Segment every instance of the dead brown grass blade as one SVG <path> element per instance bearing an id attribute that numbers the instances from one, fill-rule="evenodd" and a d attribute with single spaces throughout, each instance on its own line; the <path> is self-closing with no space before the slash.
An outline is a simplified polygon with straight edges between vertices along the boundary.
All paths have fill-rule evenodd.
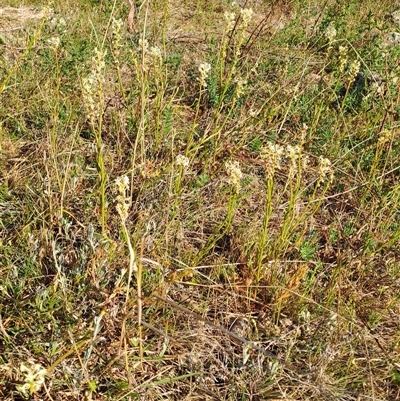
<path id="1" fill-rule="evenodd" d="M 223 333 L 228 335 L 233 339 L 240 342 L 261 353 L 268 357 L 277 361 L 290 370 L 294 371 L 295 369 L 291 364 L 279 357 L 275 354 L 259 346 L 253 342 L 246 339 L 219 325 L 215 324 L 208 319 L 203 317 L 197 313 L 169 299 L 160 296 L 156 294 L 153 294 L 153 298 L 154 297 L 170 305 L 175 309 L 185 313 L 186 314 L 196 317 L 196 318 L 212 328 L 218 330 Z"/>
<path id="2" fill-rule="evenodd" d="M 135 9 L 135 5 L 133 1 L 131 0 L 129 2 L 130 6 L 130 10 L 128 16 L 128 30 L 130 33 L 134 33 L 135 31 L 134 23 Z"/>

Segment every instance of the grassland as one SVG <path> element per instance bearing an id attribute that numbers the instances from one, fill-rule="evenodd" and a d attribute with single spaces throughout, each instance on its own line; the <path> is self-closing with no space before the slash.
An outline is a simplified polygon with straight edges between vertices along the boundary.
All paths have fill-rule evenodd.
<path id="1" fill-rule="evenodd" d="M 95 0 L 9 1 L 0 7 L 0 399 L 5 400 L 395 400 L 400 398 L 400 183 L 400 83 L 400 3 L 393 1 L 299 1 L 156 0 L 132 1 Z"/>

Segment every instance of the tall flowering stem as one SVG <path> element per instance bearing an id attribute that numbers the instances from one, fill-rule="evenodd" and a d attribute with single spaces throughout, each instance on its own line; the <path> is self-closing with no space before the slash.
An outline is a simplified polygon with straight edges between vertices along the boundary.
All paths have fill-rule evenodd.
<path id="1" fill-rule="evenodd" d="M 107 207 L 106 200 L 106 185 L 107 177 L 104 160 L 104 150 L 102 140 L 103 119 L 104 101 L 104 78 L 105 60 L 106 52 L 95 48 L 94 55 L 91 61 L 91 71 L 89 75 L 83 79 L 82 92 L 83 98 L 86 108 L 88 118 L 95 137 L 96 147 L 97 166 L 100 182 L 99 188 L 100 192 L 101 226 L 103 236 L 106 236 L 106 211 Z"/>
<path id="2" fill-rule="evenodd" d="M 253 10 L 250 8 L 240 9 L 240 15 L 237 16 L 234 12 L 227 12 L 224 14 L 225 20 L 225 28 L 221 44 L 221 48 L 218 59 L 219 79 L 219 88 L 218 99 L 213 118 L 213 123 L 209 132 L 206 132 L 199 146 L 212 140 L 214 144 L 214 151 L 213 158 L 215 162 L 217 148 L 216 144 L 219 142 L 221 134 L 224 130 L 227 123 L 231 117 L 238 102 L 245 91 L 247 82 L 246 79 L 241 78 L 238 73 L 238 66 L 241 55 L 243 45 L 246 39 L 248 27 L 253 15 Z M 231 42 L 234 44 L 229 64 L 227 62 L 227 50 Z M 227 105 L 227 94 L 234 85 L 235 89 L 233 97 Z"/>
<path id="3" fill-rule="evenodd" d="M 187 155 L 192 146 L 193 142 L 194 134 L 196 130 L 202 96 L 203 91 L 205 91 L 207 87 L 207 79 L 211 70 L 211 65 L 208 63 L 201 63 L 198 68 L 199 74 L 199 92 L 196 105 L 196 110 L 195 115 L 191 129 L 189 133 L 186 148 L 186 153 Z"/>
<path id="4" fill-rule="evenodd" d="M 253 15 L 253 11 L 250 7 L 249 9 L 241 9 L 241 21 L 238 27 L 239 32 L 238 35 L 238 41 L 235 47 L 234 51 L 233 60 L 231 64 L 230 69 L 226 77 L 222 76 L 224 75 L 226 52 L 226 47 L 224 44 L 222 48 L 225 53 L 221 55 L 220 63 L 222 64 L 220 67 L 220 83 L 221 87 L 218 108 L 219 110 L 223 105 L 225 96 L 236 74 L 237 70 L 237 65 L 240 58 L 242 45 L 243 45 L 246 35 L 246 31 L 251 20 Z M 225 15 L 226 21 L 226 31 L 234 28 L 235 24 L 235 16 L 232 12 Z"/>
<path id="5" fill-rule="evenodd" d="M 270 218 L 272 214 L 272 205 L 274 182 L 274 177 L 276 170 L 279 170 L 281 166 L 281 161 L 284 150 L 280 145 L 270 143 L 261 150 L 261 156 L 265 164 L 266 183 L 267 187 L 265 205 L 262 227 L 261 234 L 259 239 L 256 260 L 256 275 L 257 283 L 261 278 L 263 261 L 268 240 L 268 229 Z"/>
<path id="6" fill-rule="evenodd" d="M 116 208 L 121 221 L 123 234 L 129 250 L 129 259 L 128 280 L 126 290 L 125 308 L 127 311 L 130 298 L 130 291 L 132 279 L 135 274 L 136 278 L 137 298 L 137 317 L 139 328 L 139 354 L 141 362 L 143 358 L 142 327 L 141 323 L 142 319 L 142 300 L 141 296 L 142 290 L 142 268 L 141 263 L 137 263 L 136 253 L 133 247 L 129 232 L 126 223 L 128 217 L 129 209 L 131 205 L 129 178 L 125 175 L 124 176 L 118 177 L 115 183 L 116 189 L 118 194 L 117 199 L 117 204 Z M 126 332 L 125 324 L 127 320 L 124 320 L 123 326 L 121 332 L 121 349 Z M 121 277 L 125 276 L 126 270 L 125 268 L 122 272 Z M 126 360 L 126 366 L 129 371 L 128 359 Z M 126 351 L 124 355 L 128 355 Z"/>
<path id="7" fill-rule="evenodd" d="M 225 165 L 225 169 L 228 177 L 228 184 L 230 188 L 230 194 L 228 202 L 227 212 L 225 218 L 215 229 L 206 242 L 204 246 L 200 251 L 194 260 L 194 264 L 198 264 L 202 259 L 205 256 L 215 247 L 216 243 L 224 237 L 232 225 L 234 214 L 237 208 L 237 202 L 241 187 L 241 180 L 243 175 L 238 162 L 232 162 L 228 161 Z"/>

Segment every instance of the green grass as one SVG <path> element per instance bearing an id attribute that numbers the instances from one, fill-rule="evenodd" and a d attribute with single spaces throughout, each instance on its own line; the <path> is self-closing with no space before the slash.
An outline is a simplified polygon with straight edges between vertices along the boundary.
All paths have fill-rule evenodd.
<path id="1" fill-rule="evenodd" d="M 388 35 L 400 29 L 390 14 L 397 9 L 392 2 L 285 1 L 267 2 L 247 0 L 244 12 L 231 1 L 133 1 L 135 11 L 128 31 L 129 2 L 56 0 L 50 7 L 38 1 L 9 1 L 0 14 L 0 399 L 197 400 L 393 400 L 397 398 L 400 373 L 398 316 L 399 312 L 400 232 L 398 47 L 387 42 Z"/>

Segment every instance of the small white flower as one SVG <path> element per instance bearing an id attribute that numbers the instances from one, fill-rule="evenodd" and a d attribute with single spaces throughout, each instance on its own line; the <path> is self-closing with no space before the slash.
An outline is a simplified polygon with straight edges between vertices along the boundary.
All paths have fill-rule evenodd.
<path id="1" fill-rule="evenodd" d="M 62 17 L 60 17 L 58 21 L 58 25 L 61 27 L 65 27 L 66 25 L 66 20 Z"/>
<path id="2" fill-rule="evenodd" d="M 293 146 L 291 145 L 287 145 L 286 148 L 286 157 L 290 159 L 290 160 L 297 161 L 298 157 L 299 158 L 301 151 L 299 146 L 297 145 Z"/>
<path id="3" fill-rule="evenodd" d="M 144 51 L 147 51 L 149 46 L 148 40 L 146 39 L 144 39 L 140 38 L 139 41 L 138 46 L 139 44 L 139 49 L 141 52 L 143 48 Z"/>
<path id="4" fill-rule="evenodd" d="M 94 55 L 92 58 L 92 66 L 95 71 L 96 71 L 98 80 L 98 81 L 102 80 L 99 78 L 103 76 L 103 70 L 105 67 L 105 58 L 107 54 L 107 50 L 102 51 L 95 47 L 94 50 Z"/>
<path id="5" fill-rule="evenodd" d="M 46 40 L 47 44 L 55 50 L 60 46 L 60 38 L 58 37 L 52 37 Z"/>
<path id="6" fill-rule="evenodd" d="M 153 58 L 161 60 L 162 58 L 162 53 L 160 48 L 156 46 L 150 48 L 150 53 Z"/>
<path id="7" fill-rule="evenodd" d="M 211 65 L 208 63 L 203 63 L 199 65 L 199 71 L 202 77 L 206 78 L 211 69 Z"/>
<path id="8" fill-rule="evenodd" d="M 324 33 L 326 38 L 328 39 L 329 43 L 332 43 L 335 38 L 337 34 L 337 31 L 333 23 L 331 22 L 326 29 Z"/>
<path id="9" fill-rule="evenodd" d="M 237 84 L 235 94 L 236 99 L 238 99 L 244 94 L 245 90 L 245 86 L 247 83 L 247 81 L 240 78 L 239 77 L 236 81 Z"/>
<path id="10" fill-rule="evenodd" d="M 257 117 L 259 113 L 258 111 L 252 108 L 249 110 L 249 115 L 254 118 L 255 117 Z"/>
<path id="11" fill-rule="evenodd" d="M 301 157 L 301 150 L 300 146 L 296 145 L 295 146 L 289 145 L 287 145 L 286 148 L 285 156 L 289 159 L 289 171 L 288 175 L 291 179 L 292 178 L 298 173 L 299 166 L 298 162 Z"/>
<path id="12" fill-rule="evenodd" d="M 176 158 L 176 164 L 177 166 L 181 166 L 186 168 L 188 167 L 190 162 L 188 158 L 185 156 L 181 154 L 179 154 Z"/>
<path id="13" fill-rule="evenodd" d="M 343 73 L 344 70 L 346 65 L 347 65 L 347 54 L 348 50 L 346 46 L 339 46 L 339 73 Z"/>
<path id="14" fill-rule="evenodd" d="M 122 34 L 123 22 L 121 19 L 117 19 L 113 18 L 111 24 L 112 45 L 116 58 L 119 54 L 119 49 L 123 46 L 122 41 Z"/>
<path id="15" fill-rule="evenodd" d="M 130 183 L 129 179 L 127 175 L 125 175 L 118 177 L 115 181 L 115 183 L 120 194 L 126 195 L 125 194 L 126 191 L 129 187 L 129 183 Z"/>

